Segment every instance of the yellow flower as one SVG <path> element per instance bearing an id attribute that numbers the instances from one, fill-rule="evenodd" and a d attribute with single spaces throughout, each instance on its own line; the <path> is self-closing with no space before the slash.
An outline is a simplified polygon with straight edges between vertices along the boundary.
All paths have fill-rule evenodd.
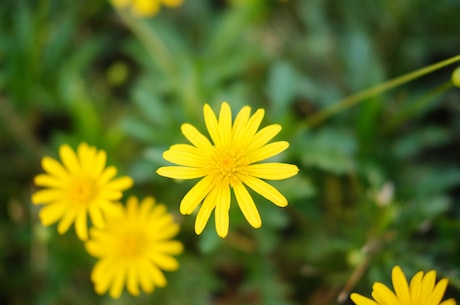
<path id="1" fill-rule="evenodd" d="M 114 202 L 122 197 L 122 192 L 134 183 L 130 177 L 124 177 L 113 179 L 117 172 L 116 168 L 112 166 L 105 168 L 106 162 L 106 155 L 105 151 L 94 148 L 85 143 L 81 143 L 75 153 L 67 144 L 61 145 L 59 152 L 62 164 L 56 160 L 49 157 L 42 158 L 42 167 L 46 173 L 37 175 L 34 180 L 36 185 L 46 187 L 32 195 L 32 203 L 46 205 L 39 211 L 39 216 L 43 225 L 48 226 L 59 221 L 58 232 L 63 235 L 73 223 L 78 237 L 83 240 L 87 239 L 87 216 L 89 212 L 92 223 L 98 227 L 104 227 L 104 219 L 103 214 L 112 214 L 118 211 L 117 206 Z"/>
<path id="2" fill-rule="evenodd" d="M 455 305 L 456 303 L 454 299 L 449 299 L 445 301 L 441 302 L 445 292 L 448 283 L 448 279 L 441 279 L 436 285 L 436 272 L 433 270 L 426 273 L 418 272 L 411 280 L 409 285 L 402 270 L 399 266 L 395 266 L 392 271 L 392 281 L 395 292 L 392 291 L 386 286 L 381 283 L 375 283 L 373 286 L 372 296 L 374 300 L 368 298 L 358 294 L 354 293 L 350 296 L 353 302 L 357 305 Z"/>
<path id="3" fill-rule="evenodd" d="M 85 245 L 89 254 L 99 259 L 93 269 L 91 276 L 97 293 L 103 294 L 109 291 L 111 298 L 119 298 L 125 285 L 129 293 L 133 295 L 139 295 L 139 285 L 144 292 L 152 292 L 155 286 L 164 288 L 166 281 L 161 269 L 171 271 L 178 269 L 178 262 L 172 256 L 182 252 L 183 246 L 179 241 L 171 240 L 179 231 L 179 225 L 173 222 L 173 216 L 168 214 L 165 205 L 155 204 L 153 197 L 146 197 L 139 205 L 137 197 L 132 196 L 127 200 L 127 205 L 120 216 L 108 217 L 106 227 L 102 229 L 93 227 L 90 231 L 90 238 Z"/>
<path id="4" fill-rule="evenodd" d="M 181 214 L 190 214 L 202 203 L 195 222 L 195 230 L 198 235 L 202 232 L 212 212 L 215 208 L 215 216 L 216 230 L 219 236 L 223 238 L 227 235 L 229 224 L 229 211 L 231 200 L 230 188 L 232 188 L 240 209 L 249 223 L 255 228 L 259 228 L 262 224 L 260 216 L 253 200 L 246 187 L 250 188 L 278 206 L 283 207 L 288 204 L 287 200 L 278 190 L 261 179 L 276 180 L 285 179 L 293 176 L 299 171 L 295 165 L 280 163 L 257 163 L 276 155 L 288 148 L 289 144 L 284 141 L 280 141 L 267 144 L 281 129 L 280 125 L 271 125 L 257 131 L 264 115 L 264 109 L 259 109 L 250 117 L 251 108 L 247 106 L 242 108 L 232 124 L 232 116 L 230 106 L 225 101 L 221 107 L 218 120 L 208 104 L 204 104 L 204 120 L 213 144 L 193 126 L 189 124 L 183 124 L 181 128 L 183 134 L 193 144 L 180 144 L 171 146 L 163 155 L 164 159 L 181 166 L 169 166 L 158 168 L 157 173 L 163 176 L 178 179 L 189 179 L 202 178 L 183 198 L 180 205 Z"/>
<path id="5" fill-rule="evenodd" d="M 171 7 L 176 7 L 180 6 L 183 2 L 183 0 L 111 0 L 114 6 L 118 8 L 122 8 L 123 9 L 129 6 L 133 14 L 138 16 L 145 17 L 153 16 L 157 14 L 162 4 Z"/>

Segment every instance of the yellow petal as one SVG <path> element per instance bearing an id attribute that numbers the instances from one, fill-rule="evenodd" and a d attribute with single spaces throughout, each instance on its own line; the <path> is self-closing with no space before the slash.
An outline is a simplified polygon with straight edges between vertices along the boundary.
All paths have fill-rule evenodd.
<path id="1" fill-rule="evenodd" d="M 439 305 L 444 295 L 445 291 L 447 287 L 448 281 L 447 279 L 441 279 L 436 285 L 429 299 L 425 300 L 425 305 Z"/>
<path id="2" fill-rule="evenodd" d="M 118 266 L 115 271 L 112 284 L 109 293 L 112 298 L 117 299 L 120 297 L 123 290 L 124 283 L 126 270 L 122 266 Z"/>
<path id="3" fill-rule="evenodd" d="M 149 272 L 150 269 L 152 269 L 151 263 L 146 261 L 142 261 L 139 266 L 138 273 L 141 286 L 142 290 L 145 292 L 149 293 L 153 291 L 154 290 L 154 286 L 151 278 L 152 278 L 150 273 Z"/>
<path id="4" fill-rule="evenodd" d="M 34 177 L 34 183 L 38 186 L 54 188 L 62 188 L 66 184 L 65 180 L 56 178 L 56 177 L 46 174 L 40 174 Z"/>
<path id="5" fill-rule="evenodd" d="M 113 267 L 113 261 L 106 259 L 104 259 L 97 262 L 91 273 L 91 278 L 95 285 L 95 289 L 98 294 L 103 294 L 107 292 L 113 280 L 114 273 L 117 269 Z"/>
<path id="6" fill-rule="evenodd" d="M 166 177 L 176 179 L 193 179 L 200 178 L 206 175 L 206 171 L 202 168 L 180 167 L 182 166 L 164 166 L 166 167 L 162 167 L 157 170 L 157 174 Z"/>
<path id="7" fill-rule="evenodd" d="M 213 149 L 213 146 L 209 140 L 192 125 L 190 124 L 184 124 L 181 126 L 181 130 L 185 137 L 195 146 L 201 151 L 209 151 Z"/>
<path id="8" fill-rule="evenodd" d="M 102 174 L 106 164 L 107 156 L 106 152 L 102 150 L 98 151 L 95 157 L 93 168 L 91 170 L 92 177 L 98 177 Z"/>
<path id="9" fill-rule="evenodd" d="M 129 188 L 133 185 L 133 180 L 132 178 L 127 176 L 124 176 L 113 180 L 106 184 L 105 188 L 110 190 L 117 191 L 123 191 Z"/>
<path id="10" fill-rule="evenodd" d="M 256 133 L 253 137 L 248 147 L 248 151 L 252 151 L 260 148 L 266 144 L 276 136 L 281 130 L 281 126 L 277 124 L 273 124 L 265 127 Z"/>
<path id="11" fill-rule="evenodd" d="M 201 202 L 209 193 L 215 184 L 215 180 L 209 176 L 207 176 L 202 179 L 193 187 L 189 191 L 182 200 L 180 204 L 180 212 L 184 215 L 191 214 Z"/>
<path id="12" fill-rule="evenodd" d="M 69 209 L 59 223 L 57 229 L 59 234 L 62 234 L 66 232 L 72 224 L 74 221 L 77 214 L 75 210 L 73 209 Z"/>
<path id="13" fill-rule="evenodd" d="M 165 287 L 167 283 L 166 279 L 164 275 L 159 268 L 151 264 L 148 264 L 149 268 L 147 269 L 148 273 L 155 284 L 159 287 Z"/>
<path id="14" fill-rule="evenodd" d="M 77 213 L 75 221 L 75 227 L 77 235 L 78 236 L 80 240 L 85 240 L 89 237 L 88 236 L 87 230 L 88 232 L 87 223 L 87 217 L 86 210 L 81 209 L 78 213 Z"/>
<path id="15" fill-rule="evenodd" d="M 262 163 L 260 164 L 255 164 L 248 166 L 248 174 L 255 177 L 263 179 L 272 180 L 280 180 L 288 178 L 293 176 L 297 174 L 298 170 L 297 166 L 289 164 L 281 163 Z"/>
<path id="16" fill-rule="evenodd" d="M 170 256 L 159 252 L 152 252 L 154 253 L 149 253 L 149 258 L 161 269 L 168 271 L 173 271 L 178 269 L 179 265 L 177 261 L 177 260 Z"/>
<path id="17" fill-rule="evenodd" d="M 441 303 L 440 305 L 456 305 L 456 301 L 455 300 L 451 298 L 451 299 L 446 300 Z"/>
<path id="18" fill-rule="evenodd" d="M 285 207 L 288 203 L 286 198 L 277 190 L 272 186 L 265 182 L 255 177 L 247 176 L 243 181 L 246 185 L 261 195 L 268 200 L 272 202 L 276 205 L 281 207 Z"/>
<path id="19" fill-rule="evenodd" d="M 237 144 L 242 147 L 246 147 L 252 142 L 253 138 L 257 131 L 264 116 L 265 112 L 263 109 L 258 109 L 249 119 L 247 124 L 242 132 L 241 133 L 241 142 Z"/>
<path id="20" fill-rule="evenodd" d="M 115 167 L 113 166 L 108 166 L 99 177 L 98 179 L 98 183 L 101 185 L 103 185 L 105 184 L 112 179 L 116 175 L 117 171 Z"/>
<path id="21" fill-rule="evenodd" d="M 421 272 L 416 273 L 411 280 L 410 287 L 411 296 L 412 304 L 419 304 L 421 301 L 422 278 L 424 273 L 420 271 Z"/>
<path id="22" fill-rule="evenodd" d="M 356 293 L 352 293 L 350 296 L 351 300 L 357 305 L 383 305 L 377 303 L 373 300 Z"/>
<path id="23" fill-rule="evenodd" d="M 220 194 L 217 198 L 218 201 L 216 205 L 215 212 L 215 224 L 217 233 L 221 238 L 225 238 L 227 236 L 229 227 L 229 213 L 231 197 L 230 191 L 230 187 L 227 185 L 220 185 Z"/>
<path id="24" fill-rule="evenodd" d="M 219 117 L 218 128 L 218 132 L 221 142 L 221 144 L 230 144 L 231 142 L 232 130 L 232 118 L 231 109 L 228 103 L 227 102 L 223 102 L 221 106 Z"/>
<path id="25" fill-rule="evenodd" d="M 182 253 L 184 249 L 182 243 L 178 241 L 174 240 L 167 240 L 169 241 L 160 242 L 156 243 L 154 247 L 153 246 L 154 250 L 162 253 L 172 255 L 176 255 Z"/>
<path id="26" fill-rule="evenodd" d="M 433 269 L 432 271 L 427 272 L 424 276 L 422 280 L 421 296 L 421 300 L 425 301 L 426 300 L 431 296 L 432 292 L 434 289 L 436 278 L 436 273 Z"/>
<path id="27" fill-rule="evenodd" d="M 65 180 L 69 178 L 69 174 L 65 168 L 57 161 L 49 157 L 44 157 L 42 160 L 42 166 L 43 168 L 46 172 L 60 180 Z"/>
<path id="28" fill-rule="evenodd" d="M 136 296 L 140 295 L 139 294 L 138 281 L 138 277 L 137 270 L 136 265 L 129 266 L 127 272 L 126 284 L 128 292 L 133 295 Z"/>
<path id="29" fill-rule="evenodd" d="M 232 142 L 234 146 L 240 146 L 241 141 L 243 140 L 242 137 L 244 134 L 250 115 L 251 108 L 248 106 L 244 106 L 237 115 L 234 122 L 232 129 Z"/>
<path id="30" fill-rule="evenodd" d="M 59 150 L 59 154 L 62 161 L 64 165 L 68 172 L 72 175 L 80 175 L 81 173 L 81 168 L 80 163 L 74 151 L 66 144 L 64 144 L 60 146 Z"/>
<path id="31" fill-rule="evenodd" d="M 401 304 L 394 293 L 386 286 L 381 283 L 375 283 L 373 286 L 372 296 L 376 302 L 380 305 L 404 305 L 406 304 Z"/>
<path id="32" fill-rule="evenodd" d="M 400 266 L 395 266 L 392 271 L 392 280 L 394 289 L 398 299 L 399 299 L 402 304 L 411 304 L 411 298 L 409 288 L 409 284 L 408 286 L 407 280 Z"/>
<path id="33" fill-rule="evenodd" d="M 60 200 L 64 198 L 64 194 L 62 190 L 56 189 L 46 189 L 38 191 L 32 195 L 31 199 L 33 204 L 44 204 L 55 201 Z"/>
<path id="34" fill-rule="evenodd" d="M 66 201 L 57 201 L 47 205 L 40 210 L 39 215 L 41 221 L 44 226 L 48 226 L 57 222 L 66 212 L 68 208 Z"/>
<path id="35" fill-rule="evenodd" d="M 205 124 L 209 134 L 214 144 L 219 146 L 223 144 L 221 137 L 219 133 L 219 124 L 216 117 L 214 113 L 208 104 L 204 104 L 204 111 L 203 109 L 204 114 Z"/>
<path id="36" fill-rule="evenodd" d="M 242 183 L 239 183 L 235 185 L 234 184 L 233 188 L 237 202 L 242 212 L 249 224 L 255 228 L 260 228 L 262 223 L 259 213 L 256 207 L 252 198 L 246 188 Z"/>
<path id="37" fill-rule="evenodd" d="M 280 141 L 272 143 L 271 143 L 264 146 L 248 154 L 249 163 L 255 163 L 259 161 L 265 160 L 272 157 L 277 155 L 288 148 L 289 147 L 289 143 L 285 141 Z"/>
<path id="38" fill-rule="evenodd" d="M 163 152 L 163 158 L 168 161 L 174 163 L 178 165 L 192 167 L 204 167 L 208 161 L 202 156 L 205 156 L 208 152 L 202 151 L 191 145 L 185 144 L 177 144 L 179 145 L 174 145 L 167 151 Z"/>
<path id="39" fill-rule="evenodd" d="M 105 222 L 101 212 L 100 207 L 95 205 L 91 205 L 88 209 L 91 221 L 94 226 L 98 228 L 103 228 L 105 224 Z"/>
<path id="40" fill-rule="evenodd" d="M 214 209 L 216 205 L 216 202 L 218 194 L 216 188 L 213 188 L 204 200 L 202 205 L 197 215 L 195 223 L 195 231 L 197 235 L 201 234 L 205 227 L 209 219 L 211 213 Z"/>

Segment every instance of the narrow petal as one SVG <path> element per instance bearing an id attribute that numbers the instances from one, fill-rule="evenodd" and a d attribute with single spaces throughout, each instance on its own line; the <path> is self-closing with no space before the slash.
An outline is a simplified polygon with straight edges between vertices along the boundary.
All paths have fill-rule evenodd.
<path id="1" fill-rule="evenodd" d="M 411 280 L 410 287 L 411 296 L 412 304 L 418 304 L 421 302 L 421 298 L 422 280 L 424 273 L 420 271 L 415 274 Z"/>
<path id="2" fill-rule="evenodd" d="M 448 284 L 448 280 L 446 279 L 441 279 L 436 285 L 429 299 L 427 299 L 425 305 L 439 305 L 443 297 Z"/>
<path id="3" fill-rule="evenodd" d="M 150 253 L 149 258 L 161 269 L 168 271 L 173 271 L 178 269 L 179 265 L 177 261 L 177 260 L 170 256 L 159 252 L 152 252 L 154 253 Z"/>
<path id="4" fill-rule="evenodd" d="M 154 248 L 154 250 L 162 253 L 171 255 L 175 255 L 179 254 L 183 252 L 184 248 L 181 242 L 174 240 L 167 240 L 169 241 L 160 242 L 155 244 L 153 248 Z"/>
<path id="5" fill-rule="evenodd" d="M 62 179 L 59 179 L 53 176 L 46 174 L 40 174 L 34 177 L 34 183 L 38 186 L 54 188 L 61 188 L 66 185 L 66 181 Z"/>
<path id="6" fill-rule="evenodd" d="M 243 135 L 249 119 L 250 115 L 251 108 L 248 106 L 244 106 L 237 115 L 234 122 L 232 129 L 232 142 L 234 146 L 240 146 L 240 144 L 243 139 L 242 140 L 242 135 Z"/>
<path id="7" fill-rule="evenodd" d="M 271 143 L 259 148 L 248 154 L 249 163 L 255 163 L 259 161 L 265 160 L 279 154 L 283 151 L 287 149 L 289 147 L 289 143 L 285 141 L 280 141 L 272 143 Z"/>
<path id="8" fill-rule="evenodd" d="M 61 234 L 65 233 L 67 231 L 74 221 L 77 214 L 75 210 L 70 208 L 61 220 L 58 225 L 58 233 Z"/>
<path id="9" fill-rule="evenodd" d="M 204 111 L 204 118 L 206 127 L 211 138 L 214 144 L 218 146 L 222 144 L 223 143 L 221 137 L 219 133 L 219 124 L 215 115 L 211 108 L 207 103 L 206 105 L 205 103 L 203 113 Z"/>
<path id="10" fill-rule="evenodd" d="M 157 174 L 166 177 L 176 179 L 193 179 L 200 178 L 206 175 L 206 170 L 202 168 L 180 167 L 182 166 L 164 166 L 166 167 L 162 167 L 157 170 Z"/>
<path id="11" fill-rule="evenodd" d="M 245 147 L 249 145 L 252 142 L 253 138 L 257 131 L 261 123 L 265 113 L 266 112 L 262 109 L 258 109 L 254 114 L 254 115 L 250 117 L 246 126 L 242 132 L 240 137 L 242 142 L 238 143 L 242 146 L 240 147 Z"/>
<path id="12" fill-rule="evenodd" d="M 192 125 L 190 124 L 184 124 L 181 126 L 181 130 L 185 137 L 195 146 L 202 151 L 206 151 L 211 150 L 213 146 L 209 140 Z"/>
<path id="13" fill-rule="evenodd" d="M 107 183 L 105 187 L 107 189 L 118 191 L 123 191 L 131 187 L 133 184 L 134 183 L 132 178 L 127 176 L 123 176 L 123 177 L 118 178 Z"/>
<path id="14" fill-rule="evenodd" d="M 98 151 L 95 157 L 94 164 L 92 170 L 90 171 L 93 177 L 99 177 L 102 173 L 104 169 L 106 164 L 107 156 L 106 152 L 102 150 Z"/>
<path id="15" fill-rule="evenodd" d="M 113 178 L 117 173 L 117 171 L 115 167 L 113 166 L 108 166 L 99 177 L 98 179 L 98 183 L 101 185 L 103 185 L 105 184 Z"/>
<path id="16" fill-rule="evenodd" d="M 375 283 L 373 286 L 372 296 L 376 302 L 380 305 L 404 305 L 406 304 L 401 304 L 394 293 L 386 286 L 381 283 Z"/>
<path id="17" fill-rule="evenodd" d="M 164 275 L 159 268 L 151 264 L 149 264 L 150 268 L 148 268 L 148 273 L 155 284 L 159 287 L 165 287 L 167 283 L 166 279 Z"/>
<path id="18" fill-rule="evenodd" d="M 407 280 L 400 266 L 395 266 L 392 271 L 392 281 L 394 289 L 398 299 L 399 299 L 402 304 L 411 304 L 411 298 L 409 288 L 409 284 L 408 286 Z"/>
<path id="19" fill-rule="evenodd" d="M 227 236 L 229 227 L 229 213 L 231 197 L 230 191 L 230 187 L 227 185 L 221 185 L 220 196 L 217 198 L 218 202 L 216 205 L 215 214 L 215 224 L 217 233 L 221 238 L 225 238 Z"/>
<path id="20" fill-rule="evenodd" d="M 298 173 L 298 168 L 294 165 L 282 163 L 262 163 L 260 164 L 255 164 L 248 166 L 248 174 L 255 177 L 263 179 L 272 180 L 280 180 L 292 177 Z"/>
<path id="21" fill-rule="evenodd" d="M 142 290 L 147 293 L 151 293 L 154 289 L 153 280 L 152 282 L 151 277 L 148 271 L 148 270 L 152 268 L 150 262 L 146 261 L 141 261 L 143 262 L 140 262 L 138 271 L 139 277 L 140 282 Z"/>
<path id="22" fill-rule="evenodd" d="M 42 166 L 45 171 L 51 175 L 61 180 L 62 179 L 68 179 L 69 175 L 69 174 L 65 168 L 57 161 L 56 160 L 49 157 L 44 157 L 42 160 Z"/>
<path id="23" fill-rule="evenodd" d="M 260 228 L 262 224 L 261 218 L 252 198 L 246 188 L 242 183 L 239 183 L 235 185 L 234 184 L 233 188 L 237 202 L 243 214 L 250 225 L 255 228 Z"/>
<path id="24" fill-rule="evenodd" d="M 273 203 L 278 206 L 283 207 L 287 206 L 288 202 L 286 198 L 277 190 L 272 186 L 265 182 L 255 177 L 247 176 L 243 181 L 246 185 L 265 198 Z"/>
<path id="25" fill-rule="evenodd" d="M 75 221 L 75 227 L 77 235 L 78 236 L 80 240 L 86 240 L 88 237 L 87 217 L 87 215 L 86 210 L 81 209 L 78 213 L 77 213 Z"/>
<path id="26" fill-rule="evenodd" d="M 201 202 L 209 193 L 215 184 L 215 180 L 210 177 L 211 176 L 207 176 L 202 179 L 185 195 L 180 204 L 180 210 L 181 214 L 186 215 L 191 214 Z"/>
<path id="27" fill-rule="evenodd" d="M 382 305 L 377 303 L 373 300 L 356 293 L 352 293 L 350 296 L 351 300 L 357 305 Z"/>
<path id="28" fill-rule="evenodd" d="M 167 151 L 163 152 L 163 158 L 168 161 L 174 163 L 178 165 L 190 167 L 204 167 L 208 161 L 204 157 L 207 153 L 191 145 L 185 144 L 177 144 L 179 145 L 174 145 Z"/>
<path id="29" fill-rule="evenodd" d="M 77 150 L 77 155 L 80 162 L 81 168 L 84 173 L 89 174 L 93 174 L 93 170 L 96 164 L 95 165 L 97 151 L 95 147 L 91 147 L 85 143 L 81 144 L 80 144 Z"/>
<path id="30" fill-rule="evenodd" d="M 431 296 L 432 292 L 434 289 L 436 278 L 436 272 L 433 270 L 426 273 L 422 280 L 421 296 L 421 300 L 425 301 L 426 300 Z"/>
<path id="31" fill-rule="evenodd" d="M 59 154 L 62 161 L 64 165 L 68 172 L 72 175 L 77 175 L 81 174 L 81 167 L 78 159 L 74 151 L 66 144 L 60 146 L 59 150 Z"/>
<path id="32" fill-rule="evenodd" d="M 440 305 L 456 305 L 456 301 L 455 300 L 451 298 L 451 299 L 446 300 L 441 303 Z"/>
<path id="33" fill-rule="evenodd" d="M 39 215 L 41 221 L 44 226 L 48 226 L 55 223 L 67 212 L 68 206 L 65 201 L 57 201 L 47 205 L 40 210 Z"/>
<path id="34" fill-rule="evenodd" d="M 135 265 L 129 266 L 127 272 L 126 284 L 128 292 L 135 296 L 139 296 L 138 277 L 136 265 L 137 265 L 136 263 Z"/>
<path id="35" fill-rule="evenodd" d="M 260 148 L 266 144 L 276 136 L 281 130 L 281 126 L 277 124 L 273 124 L 265 127 L 256 133 L 252 139 L 248 147 L 248 151 L 252 151 Z"/>
<path id="36" fill-rule="evenodd" d="M 100 228 L 104 227 L 105 223 L 105 222 L 100 209 L 99 206 L 93 205 L 91 205 L 88 209 L 88 210 L 90 217 L 92 223 L 95 227 Z"/>
<path id="37" fill-rule="evenodd" d="M 227 143 L 227 144 L 231 143 L 232 129 L 232 118 L 231 109 L 228 103 L 224 102 L 221 106 L 219 117 L 219 121 L 218 123 L 219 127 L 218 132 L 222 143 Z"/>
<path id="38" fill-rule="evenodd" d="M 32 203 L 37 204 L 46 204 L 46 203 L 58 200 L 63 199 L 64 195 L 63 191 L 58 189 L 45 189 L 35 192 L 32 196 Z"/>
<path id="39" fill-rule="evenodd" d="M 116 269 L 111 287 L 109 293 L 112 298 L 117 299 L 120 297 L 123 290 L 123 288 L 125 280 L 125 268 L 118 266 Z"/>
<path id="40" fill-rule="evenodd" d="M 211 213 L 214 209 L 216 205 L 216 200 L 218 197 L 218 191 L 214 188 L 213 188 L 208 195 L 204 200 L 202 205 L 197 215 L 195 223 L 195 231 L 197 235 L 201 234 L 205 227 L 209 219 Z"/>

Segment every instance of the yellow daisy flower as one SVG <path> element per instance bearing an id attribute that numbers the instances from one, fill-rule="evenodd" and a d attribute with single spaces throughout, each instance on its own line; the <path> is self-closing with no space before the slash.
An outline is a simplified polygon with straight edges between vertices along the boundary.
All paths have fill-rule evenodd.
<path id="1" fill-rule="evenodd" d="M 183 124 L 181 128 L 183 134 L 193 144 L 180 144 L 171 146 L 163 155 L 164 159 L 181 166 L 167 166 L 157 169 L 158 174 L 166 177 L 178 179 L 189 179 L 202 178 L 183 198 L 180 205 L 180 213 L 185 214 L 190 214 L 202 203 L 195 222 L 195 230 L 198 235 L 202 232 L 212 212 L 215 208 L 215 221 L 217 234 L 223 238 L 227 236 L 229 224 L 229 211 L 231 200 L 231 194 L 230 189 L 232 189 L 241 210 L 248 222 L 255 228 L 259 228 L 262 224 L 260 216 L 253 200 L 246 187 L 250 188 L 278 206 L 283 207 L 288 204 L 287 200 L 278 190 L 261 179 L 276 180 L 285 179 L 293 176 L 298 172 L 298 168 L 294 165 L 282 163 L 257 163 L 276 155 L 288 148 L 289 144 L 284 141 L 280 141 L 267 144 L 281 129 L 280 125 L 274 124 L 257 131 L 264 115 L 264 109 L 259 109 L 251 116 L 251 109 L 247 106 L 242 108 L 232 123 L 232 116 L 229 104 L 224 102 L 221 107 L 218 120 L 208 104 L 204 104 L 204 120 L 213 144 L 191 124 Z"/>
<path id="2" fill-rule="evenodd" d="M 161 270 L 173 271 L 178 268 L 178 262 L 171 256 L 183 252 L 183 246 L 179 241 L 171 240 L 179 231 L 179 225 L 174 222 L 172 215 L 168 214 L 165 205 L 155 204 L 153 197 L 146 197 L 139 205 L 137 197 L 132 196 L 127 200 L 127 205 L 120 216 L 108 217 L 106 228 L 91 228 L 90 233 L 90 238 L 85 245 L 89 254 L 99 259 L 92 271 L 91 277 L 97 293 L 103 294 L 109 291 L 111 298 L 119 298 L 125 285 L 129 293 L 138 296 L 140 286 L 143 291 L 149 293 L 153 291 L 155 286 L 162 287 L 166 286 L 166 280 Z"/>
<path id="3" fill-rule="evenodd" d="M 59 221 L 58 232 L 63 235 L 73 223 L 78 237 L 83 240 L 87 239 L 87 217 L 89 213 L 93 226 L 104 227 L 104 219 L 103 214 L 112 214 L 118 211 L 117 206 L 114 202 L 122 198 L 122 192 L 133 184 L 133 180 L 126 176 L 119 178 L 113 179 L 117 172 L 116 168 L 112 166 L 105 168 L 107 158 L 105 151 L 94 148 L 85 143 L 81 143 L 75 153 L 67 144 L 60 145 L 59 154 L 63 164 L 49 157 L 43 157 L 42 166 L 46 173 L 37 175 L 34 180 L 35 184 L 46 188 L 35 192 L 32 196 L 32 203 L 45 205 L 38 213 L 43 226 L 49 226 Z"/>
<path id="4" fill-rule="evenodd" d="M 153 16 L 157 14 L 162 4 L 169 7 L 176 7 L 180 6 L 183 2 L 183 0 L 111 0 L 111 1 L 115 7 L 123 9 L 130 7 L 133 14 L 138 16 L 145 17 Z"/>
<path id="5" fill-rule="evenodd" d="M 418 272 L 411 280 L 409 285 L 402 270 L 399 266 L 395 266 L 392 271 L 392 281 L 395 292 L 391 291 L 388 287 L 378 282 L 374 284 L 372 294 L 373 300 L 358 294 L 354 293 L 350 296 L 353 302 L 357 305 L 456 305 L 455 299 L 449 299 L 441 302 L 445 292 L 448 283 L 448 279 L 442 279 L 436 284 L 436 272 L 433 270 L 426 273 Z"/>

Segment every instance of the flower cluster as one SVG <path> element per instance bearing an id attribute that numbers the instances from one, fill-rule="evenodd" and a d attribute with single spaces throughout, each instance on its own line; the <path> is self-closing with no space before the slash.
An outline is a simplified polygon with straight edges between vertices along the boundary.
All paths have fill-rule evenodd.
<path id="1" fill-rule="evenodd" d="M 139 295 L 138 285 L 146 292 L 151 292 L 155 286 L 162 287 L 166 285 L 166 280 L 160 269 L 170 271 L 177 269 L 178 263 L 172 256 L 182 252 L 182 243 L 171 239 L 179 232 L 179 227 L 167 211 L 165 205 L 155 204 L 153 197 L 148 197 L 139 204 L 137 197 L 129 197 L 125 208 L 119 201 L 124 191 L 133 185 L 133 179 L 126 176 L 115 178 L 117 171 L 113 166 L 106 167 L 106 152 L 81 142 L 75 153 L 66 143 L 60 147 L 59 153 L 62 163 L 49 157 L 43 157 L 42 164 L 45 174 L 38 174 L 34 179 L 35 185 L 45 187 L 32 195 L 32 203 L 45 206 L 38 212 L 42 224 L 47 227 L 59 221 L 57 230 L 62 235 L 74 224 L 78 238 L 84 241 L 89 254 L 99 259 L 91 273 L 96 292 L 102 294 L 108 291 L 113 298 L 120 297 L 125 283 L 129 293 Z M 93 225 L 88 238 L 88 214 Z"/>

